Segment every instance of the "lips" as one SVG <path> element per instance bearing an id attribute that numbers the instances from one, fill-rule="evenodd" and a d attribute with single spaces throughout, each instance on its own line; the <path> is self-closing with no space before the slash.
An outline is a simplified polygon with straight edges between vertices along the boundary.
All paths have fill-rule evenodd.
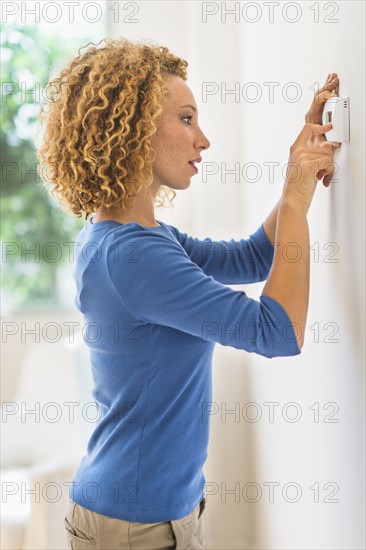
<path id="1" fill-rule="evenodd" d="M 202 160 L 202 158 L 200 157 L 197 158 L 187 162 L 192 166 L 198 171 L 197 167 L 195 165 L 196 163 L 200 163 Z"/>
<path id="2" fill-rule="evenodd" d="M 190 164 L 192 166 L 196 173 L 198 173 L 198 170 L 193 161 L 189 161 L 188 164 Z"/>

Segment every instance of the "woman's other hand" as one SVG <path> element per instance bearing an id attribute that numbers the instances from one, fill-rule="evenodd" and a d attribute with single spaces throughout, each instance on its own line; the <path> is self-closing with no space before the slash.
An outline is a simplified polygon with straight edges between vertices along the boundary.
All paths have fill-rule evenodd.
<path id="1" fill-rule="evenodd" d="M 324 104 L 330 97 L 338 97 L 338 90 L 339 80 L 336 73 L 329 74 L 323 87 L 319 89 L 316 93 L 313 101 L 308 111 L 305 116 L 305 122 L 308 123 L 318 124 L 322 124 L 322 116 L 323 112 Z"/>
<path id="2" fill-rule="evenodd" d="M 327 78 L 323 87 L 318 90 L 315 94 L 315 96 L 309 110 L 305 116 L 305 122 L 308 123 L 322 125 L 322 118 L 325 102 L 332 97 L 338 97 L 339 78 L 337 77 L 337 73 L 330 73 Z M 334 171 L 327 173 L 323 170 L 319 175 L 319 179 L 324 176 L 322 184 L 326 187 L 328 187 L 334 174 Z M 341 143 L 337 142 L 331 142 L 334 148 L 340 147 Z"/>

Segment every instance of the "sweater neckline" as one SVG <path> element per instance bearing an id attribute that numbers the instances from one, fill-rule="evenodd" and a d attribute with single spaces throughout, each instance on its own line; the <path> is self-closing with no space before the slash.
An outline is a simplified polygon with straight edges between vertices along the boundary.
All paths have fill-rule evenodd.
<path id="1" fill-rule="evenodd" d="M 114 225 L 122 227 L 136 226 L 145 230 L 153 230 L 166 229 L 166 224 L 159 220 L 156 221 L 160 224 L 157 226 L 144 226 L 136 222 L 123 223 L 113 220 L 104 220 L 93 224 L 93 216 L 88 220 L 86 222 L 86 228 L 89 230 L 97 230 L 109 225 Z"/>

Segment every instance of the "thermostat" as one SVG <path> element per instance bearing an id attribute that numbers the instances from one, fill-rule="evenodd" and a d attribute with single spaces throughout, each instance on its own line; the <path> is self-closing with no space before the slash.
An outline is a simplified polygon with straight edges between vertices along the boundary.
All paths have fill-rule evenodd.
<path id="1" fill-rule="evenodd" d="M 325 103 L 322 118 L 322 124 L 325 125 L 332 121 L 332 128 L 325 133 L 328 141 L 343 142 L 349 142 L 349 97 L 330 97 Z"/>

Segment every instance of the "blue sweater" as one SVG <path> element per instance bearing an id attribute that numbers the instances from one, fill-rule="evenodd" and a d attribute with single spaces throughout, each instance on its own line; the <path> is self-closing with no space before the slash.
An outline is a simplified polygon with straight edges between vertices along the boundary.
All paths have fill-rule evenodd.
<path id="1" fill-rule="evenodd" d="M 257 301 L 224 285 L 259 282 L 267 279 L 275 250 L 261 227 L 246 240 L 217 241 L 193 238 L 162 222 L 156 227 L 144 227 L 134 222 L 123 224 L 109 220 L 94 224 L 88 220 L 76 239 L 76 260 L 74 271 L 76 286 L 75 304 L 84 316 L 84 338 L 89 350 L 94 383 L 93 397 L 97 404 L 99 415 L 84 456 L 73 478 L 69 495 L 75 502 L 102 515 L 134 522 L 163 522 L 181 518 L 191 512 L 205 494 L 205 479 L 202 469 L 207 457 L 212 393 L 212 356 L 216 343 L 268 357 L 300 355 L 294 331 L 286 311 L 272 298 L 263 296 Z"/>

